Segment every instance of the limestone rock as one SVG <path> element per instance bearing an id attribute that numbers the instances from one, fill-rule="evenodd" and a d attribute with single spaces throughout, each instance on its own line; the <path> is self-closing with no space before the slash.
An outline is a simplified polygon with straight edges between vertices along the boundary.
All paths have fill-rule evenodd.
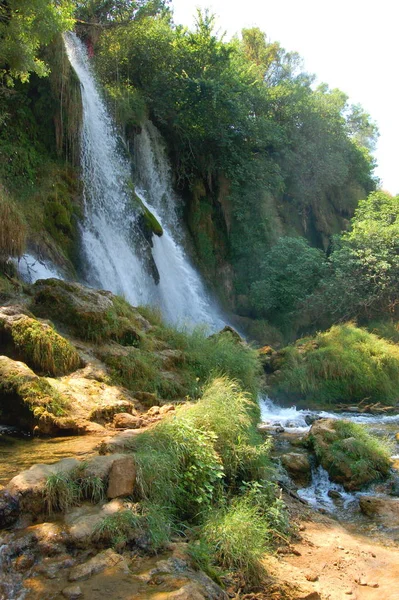
<path id="1" fill-rule="evenodd" d="M 361 512 L 371 518 L 376 518 L 388 527 L 399 527 L 399 499 L 395 498 L 385 498 L 369 496 L 362 496 L 358 499 Z"/>
<path id="2" fill-rule="evenodd" d="M 58 417 L 53 413 L 67 405 L 69 401 L 62 394 L 58 394 L 46 379 L 38 376 L 25 364 L 5 356 L 0 356 L 0 407 L 2 414 L 2 420 L 3 424 L 17 425 L 23 429 L 31 430 L 38 429 L 39 433 L 49 434 L 54 433 L 63 428 L 73 428 L 73 421 L 68 418 Z"/>
<path id="3" fill-rule="evenodd" d="M 81 590 L 80 586 L 76 585 L 71 585 L 69 586 L 68 586 L 62 590 L 62 595 L 68 600 L 77 600 L 83 596 L 82 590 Z"/>
<path id="4" fill-rule="evenodd" d="M 71 582 L 78 581 L 87 579 L 91 576 L 104 571 L 109 568 L 116 568 L 122 572 L 126 572 L 128 570 L 126 562 L 124 558 L 111 549 L 107 549 L 85 562 L 71 569 L 68 580 Z"/>
<path id="5" fill-rule="evenodd" d="M 296 484 L 305 487 L 311 482 L 311 466 L 309 458 L 307 454 L 292 452 L 281 456 L 281 461 L 283 465 Z"/>
<path id="6" fill-rule="evenodd" d="M 119 413 L 114 416 L 113 424 L 116 429 L 137 429 L 143 426 L 143 419 L 137 416 L 127 413 Z"/>
<path id="7" fill-rule="evenodd" d="M 107 497 L 110 499 L 131 495 L 133 492 L 136 479 L 136 470 L 135 463 L 132 457 L 128 456 L 117 458 L 113 463 L 109 473 L 109 481 L 107 493 Z"/>
<path id="8" fill-rule="evenodd" d="M 65 514 L 64 520 L 68 530 L 68 538 L 76 546 L 81 546 L 85 547 L 92 538 L 102 520 L 111 515 L 113 515 L 125 509 L 125 504 L 120 499 L 115 499 L 101 506 L 97 505 L 87 504 L 74 508 Z"/>

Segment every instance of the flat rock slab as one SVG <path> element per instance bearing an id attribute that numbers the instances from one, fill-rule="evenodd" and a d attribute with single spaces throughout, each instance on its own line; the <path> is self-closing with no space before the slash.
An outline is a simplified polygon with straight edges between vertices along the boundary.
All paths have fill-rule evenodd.
<path id="1" fill-rule="evenodd" d="M 91 576 L 104 571 L 109 568 L 116 568 L 122 572 L 127 573 L 128 571 L 128 567 L 124 558 L 111 549 L 109 549 L 102 552 L 85 562 L 71 569 L 68 580 L 71 582 L 78 581 L 87 579 Z"/>

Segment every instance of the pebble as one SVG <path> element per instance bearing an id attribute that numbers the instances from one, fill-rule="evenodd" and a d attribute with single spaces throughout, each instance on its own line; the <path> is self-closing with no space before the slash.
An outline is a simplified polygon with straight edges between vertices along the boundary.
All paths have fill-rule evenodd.
<path id="1" fill-rule="evenodd" d="M 351 589 L 349 589 L 344 592 L 346 596 L 347 595 L 352 595 L 353 593 Z"/>
<path id="2" fill-rule="evenodd" d="M 316 582 L 318 579 L 318 574 L 313 572 L 308 572 L 310 573 L 305 574 L 305 577 L 307 581 L 312 582 Z"/>
<path id="3" fill-rule="evenodd" d="M 83 596 L 82 590 L 81 590 L 80 586 L 76 585 L 72 585 L 67 587 L 62 591 L 62 595 L 68 600 L 77 600 Z"/>

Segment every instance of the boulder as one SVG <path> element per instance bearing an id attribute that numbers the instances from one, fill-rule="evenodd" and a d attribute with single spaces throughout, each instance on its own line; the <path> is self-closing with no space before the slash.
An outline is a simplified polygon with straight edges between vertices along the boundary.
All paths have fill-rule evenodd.
<path id="1" fill-rule="evenodd" d="M 107 291 L 88 288 L 80 284 L 53 279 L 38 280 L 32 287 L 33 295 L 33 300 L 30 308 L 34 314 L 51 318 L 56 322 L 68 326 L 75 335 L 80 338 L 97 341 L 108 339 L 113 339 L 127 345 L 135 345 L 141 338 L 143 329 L 148 331 L 152 326 L 132 307 L 126 302 Z"/>
<path id="2" fill-rule="evenodd" d="M 116 429 L 137 429 L 142 427 L 144 422 L 142 418 L 128 413 L 119 413 L 114 415 L 113 424 Z"/>
<path id="3" fill-rule="evenodd" d="M 389 474 L 391 466 L 390 459 L 383 447 L 379 448 L 368 432 L 359 425 L 347 421 L 335 419 L 320 419 L 313 424 L 309 433 L 305 440 L 308 446 L 313 449 L 320 464 L 329 474 L 331 480 L 342 484 L 347 491 L 359 490 L 363 486 L 367 485 L 377 480 L 386 478 Z"/>
<path id="4" fill-rule="evenodd" d="M 121 570 L 121 573 L 127 573 L 128 569 L 126 561 L 122 556 L 111 549 L 107 549 L 85 562 L 71 569 L 68 578 L 70 582 L 73 582 L 87 579 L 93 575 L 100 573 L 110 568 Z"/>
<path id="5" fill-rule="evenodd" d="M 3 424 L 15 425 L 23 429 L 45 434 L 53 434 L 58 432 L 62 429 L 76 429 L 76 422 L 67 415 L 69 403 L 67 398 L 55 390 L 46 379 L 38 376 L 25 364 L 5 356 L 0 356 L 0 407 Z"/>
<path id="6" fill-rule="evenodd" d="M 78 353 L 72 344 L 56 332 L 52 326 L 26 315 L 10 310 L 11 307 L 1 307 L 0 312 L 0 343 L 7 349 L 7 354 L 26 363 L 41 374 L 53 376 L 60 376 L 74 371 L 83 365 Z"/>
<path id="7" fill-rule="evenodd" d="M 109 480 L 107 493 L 107 497 L 110 499 L 132 495 L 136 479 L 136 469 L 133 457 L 129 456 L 123 456 L 114 461 L 109 473 Z"/>
<path id="8" fill-rule="evenodd" d="M 297 485 L 301 487 L 306 487 L 311 482 L 311 464 L 308 454 L 292 452 L 281 456 L 281 461 L 285 469 L 286 469 L 290 476 Z"/>
<path id="9" fill-rule="evenodd" d="M 68 600 L 77 600 L 83 596 L 82 590 L 81 590 L 80 586 L 76 585 L 71 585 L 69 586 L 68 586 L 62 590 L 62 596 Z"/>
<path id="10" fill-rule="evenodd" d="M 385 525 L 389 527 L 399 527 L 399 499 L 382 497 L 368 496 L 364 495 L 359 498 L 359 504 L 361 512 L 371 518 L 377 519 Z"/>

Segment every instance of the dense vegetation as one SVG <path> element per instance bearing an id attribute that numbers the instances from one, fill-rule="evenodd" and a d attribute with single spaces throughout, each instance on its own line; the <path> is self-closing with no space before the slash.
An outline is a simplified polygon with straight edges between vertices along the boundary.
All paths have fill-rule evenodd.
<path id="1" fill-rule="evenodd" d="M 275 395 L 294 401 L 300 400 L 325 404 L 336 403 L 357 403 L 365 400 L 369 405 L 378 402 L 389 404 L 394 403 L 399 395 L 399 346 L 357 327 L 350 323 L 334 326 L 326 332 L 319 333 L 313 338 L 305 338 L 298 340 L 293 346 L 288 346 L 279 352 L 274 364 L 277 370 L 271 381 L 272 390 Z"/>

